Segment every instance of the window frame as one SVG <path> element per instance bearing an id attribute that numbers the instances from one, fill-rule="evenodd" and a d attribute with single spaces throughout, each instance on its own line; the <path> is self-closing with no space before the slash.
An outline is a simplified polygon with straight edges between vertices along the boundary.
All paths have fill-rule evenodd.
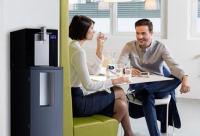
<path id="1" fill-rule="evenodd" d="M 135 32 L 118 32 L 117 29 L 118 28 L 117 23 L 117 2 L 111 2 L 110 5 L 110 28 L 109 33 L 105 33 L 106 35 L 113 36 L 135 36 Z M 168 0 L 161 0 L 161 18 L 160 16 L 161 21 L 161 25 L 160 25 L 161 27 L 160 32 L 154 32 L 153 37 L 161 38 L 166 39 L 167 37 L 167 18 Z"/>
<path id="2" fill-rule="evenodd" d="M 118 25 L 117 27 L 117 3 L 111 3 L 110 20 L 111 18 L 110 22 L 110 26 L 113 26 L 111 27 L 110 28 L 110 34 L 114 36 L 122 36 L 120 35 L 127 36 L 135 36 L 135 32 L 118 32 L 117 29 Z M 167 0 L 161 0 L 161 32 L 154 32 L 154 37 L 167 38 Z"/>

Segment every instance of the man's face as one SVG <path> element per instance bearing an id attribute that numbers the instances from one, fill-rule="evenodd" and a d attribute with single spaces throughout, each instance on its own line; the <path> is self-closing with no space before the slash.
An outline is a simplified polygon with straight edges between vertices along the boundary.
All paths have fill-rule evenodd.
<path id="1" fill-rule="evenodd" d="M 136 29 L 136 37 L 140 46 L 149 46 L 151 42 L 151 37 L 153 33 L 153 31 L 149 32 L 148 26 L 137 26 Z"/>

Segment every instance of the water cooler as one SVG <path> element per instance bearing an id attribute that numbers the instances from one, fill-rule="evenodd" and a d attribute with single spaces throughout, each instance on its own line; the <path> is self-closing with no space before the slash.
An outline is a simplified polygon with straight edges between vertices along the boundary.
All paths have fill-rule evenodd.
<path id="1" fill-rule="evenodd" d="M 62 67 L 58 67 L 58 31 L 49 29 L 43 27 L 40 29 L 24 29 L 16 31 L 10 33 L 10 57 L 11 79 L 11 136 L 63 136 L 63 74 Z"/>

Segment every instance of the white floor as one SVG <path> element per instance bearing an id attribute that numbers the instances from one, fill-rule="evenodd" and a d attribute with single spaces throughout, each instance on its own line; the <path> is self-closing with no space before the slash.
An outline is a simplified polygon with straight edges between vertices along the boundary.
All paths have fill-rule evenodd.
<path id="1" fill-rule="evenodd" d="M 178 109 L 181 120 L 181 128 L 179 129 L 175 129 L 175 136 L 200 136 L 200 100 L 182 99 L 179 98 L 177 104 Z M 136 119 L 134 119 L 130 118 L 131 122 L 131 126 L 133 131 L 136 135 L 137 136 L 149 136 L 149 135 L 145 120 L 144 118 Z M 169 127 L 169 135 L 167 136 L 172 136 L 173 131 L 172 127 Z M 121 132 L 121 126 L 120 124 L 119 129 L 118 136 L 123 136 L 123 132 Z M 161 136 L 166 136 L 166 134 L 161 134 Z M 161 126 L 158 123 L 159 127 Z"/>

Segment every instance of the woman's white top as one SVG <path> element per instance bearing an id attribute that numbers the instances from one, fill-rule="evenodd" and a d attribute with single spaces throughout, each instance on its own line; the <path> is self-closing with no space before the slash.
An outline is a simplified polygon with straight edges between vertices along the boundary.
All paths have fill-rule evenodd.
<path id="1" fill-rule="evenodd" d="M 78 41 L 74 40 L 69 44 L 69 51 L 70 67 L 71 85 L 71 87 L 84 87 L 86 91 L 104 91 L 110 92 L 110 87 L 112 87 L 113 86 L 110 78 L 104 81 L 94 82 L 91 80 L 89 74 L 93 74 L 95 75 L 99 73 L 101 69 L 102 65 L 102 61 L 96 56 L 95 55 L 95 60 L 93 64 L 89 63 L 86 59 L 86 55 L 85 51 L 80 45 Z"/>

